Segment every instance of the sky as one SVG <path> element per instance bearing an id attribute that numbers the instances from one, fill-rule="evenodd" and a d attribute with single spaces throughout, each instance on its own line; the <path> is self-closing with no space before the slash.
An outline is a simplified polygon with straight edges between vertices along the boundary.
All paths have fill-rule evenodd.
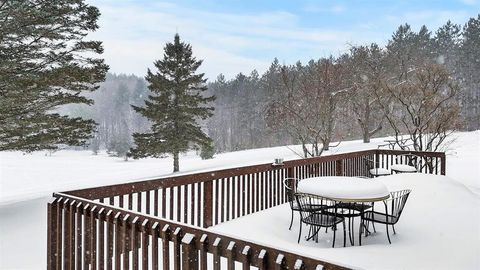
<path id="1" fill-rule="evenodd" d="M 400 24 L 409 23 L 415 31 L 425 24 L 432 32 L 449 20 L 462 25 L 471 17 L 476 17 L 480 12 L 480 0 L 461 0 L 439 1 L 430 0 L 364 1 L 359 0 L 341 1 L 320 1 L 302 0 L 298 1 L 268 0 L 226 0 L 222 1 L 206 0 L 201 1 L 187 0 L 158 1 L 148 0 L 87 0 L 87 3 L 98 7 L 101 13 L 98 30 L 90 35 L 91 39 L 103 41 L 105 51 L 103 56 L 111 72 L 145 76 L 148 68 L 153 69 L 153 62 L 163 57 L 163 48 L 167 42 L 172 42 L 174 35 L 178 32 L 181 38 L 192 45 L 194 56 L 204 61 L 198 72 L 203 72 L 211 82 L 221 73 L 227 78 L 232 78 L 239 73 L 249 74 L 254 68 L 261 74 L 268 68 L 275 57 L 283 64 L 292 64 L 298 61 L 306 62 L 311 59 L 346 53 L 351 45 L 361 45 L 375 42 L 384 46 Z"/>

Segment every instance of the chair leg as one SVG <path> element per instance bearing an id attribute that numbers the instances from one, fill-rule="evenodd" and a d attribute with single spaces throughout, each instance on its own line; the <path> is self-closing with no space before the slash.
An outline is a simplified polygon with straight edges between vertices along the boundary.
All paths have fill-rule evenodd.
<path id="1" fill-rule="evenodd" d="M 349 238 L 351 245 L 354 245 L 354 242 L 352 241 L 353 227 L 354 222 L 351 221 L 351 218 L 348 218 L 348 224 L 349 234 Z"/>
<path id="2" fill-rule="evenodd" d="M 389 243 L 390 245 L 391 243 L 391 242 L 389 234 L 388 224 L 386 224 L 386 228 L 387 236 Z"/>
<path id="3" fill-rule="evenodd" d="M 372 224 L 375 234 L 376 232 L 375 223 L 373 221 Z"/>
<path id="4" fill-rule="evenodd" d="M 289 228 L 290 231 L 293 223 L 294 214 L 294 212 L 292 209 L 291 214 L 291 220 Z"/>
<path id="5" fill-rule="evenodd" d="M 392 226 L 394 234 L 396 234 L 395 228 L 393 224 L 392 225 Z"/>
<path id="6" fill-rule="evenodd" d="M 344 247 L 346 247 L 346 232 L 345 219 L 343 222 L 344 239 Z M 350 237 L 350 233 L 349 231 L 349 235 Z"/>
<path id="7" fill-rule="evenodd" d="M 300 243 L 301 234 L 302 230 L 302 223 L 301 221 L 300 226 L 298 238 L 298 241 L 296 242 Z"/>
<path id="8" fill-rule="evenodd" d="M 334 248 L 336 235 L 336 225 L 335 223 L 335 228 L 333 230 L 333 241 L 332 248 Z"/>
<path id="9" fill-rule="evenodd" d="M 359 231 L 359 246 L 361 246 L 361 238 L 363 230 L 364 225 L 365 227 L 364 221 L 361 217 Z"/>

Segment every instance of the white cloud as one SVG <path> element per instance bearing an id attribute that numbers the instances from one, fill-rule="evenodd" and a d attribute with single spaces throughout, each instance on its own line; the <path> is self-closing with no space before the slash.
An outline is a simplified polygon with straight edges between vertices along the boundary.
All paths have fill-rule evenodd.
<path id="1" fill-rule="evenodd" d="M 268 67 L 272 59 L 272 52 L 281 59 L 296 61 L 306 54 L 315 58 L 322 56 L 327 52 L 345 50 L 347 40 L 352 40 L 357 34 L 352 32 L 300 27 L 297 16 L 286 11 L 274 11 L 265 13 L 245 14 L 220 13 L 182 7 L 172 3 L 160 2 L 144 6 L 134 1 L 113 1 L 91 0 L 92 4 L 98 7 L 102 14 L 99 21 L 100 29 L 91 35 L 92 38 L 103 41 L 105 49 L 104 57 L 112 72 L 133 73 L 141 76 L 145 74 L 147 67 L 151 67 L 154 60 L 161 58 L 164 44 L 172 40 L 174 33 L 178 31 L 183 39 L 192 44 L 194 54 L 200 59 L 205 59 L 201 69 L 209 78 L 214 79 L 220 72 L 230 78 L 239 72 L 247 73 L 255 68 L 261 72 Z"/>

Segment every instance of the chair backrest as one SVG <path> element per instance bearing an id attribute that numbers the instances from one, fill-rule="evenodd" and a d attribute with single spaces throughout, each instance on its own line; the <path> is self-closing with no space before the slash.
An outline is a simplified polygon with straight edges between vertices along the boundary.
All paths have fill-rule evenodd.
<path id="1" fill-rule="evenodd" d="M 337 204 L 334 200 L 307 193 L 294 193 L 295 199 L 299 207 L 301 215 L 303 220 L 309 217 L 312 213 L 322 211 L 320 210 L 329 209 L 329 215 L 336 216 L 337 212 L 336 204 Z"/>
<path id="2" fill-rule="evenodd" d="M 374 169 L 376 167 L 375 165 L 375 161 L 373 159 L 367 158 L 363 158 L 363 160 L 368 170 Z"/>
<path id="3" fill-rule="evenodd" d="M 287 198 L 291 207 L 293 206 L 293 202 L 295 201 L 295 197 L 294 195 L 297 189 L 298 181 L 298 179 L 296 178 L 286 178 L 283 180 L 283 184 L 287 195 Z"/>
<path id="4" fill-rule="evenodd" d="M 395 217 L 396 217 L 397 222 L 400 217 L 405 205 L 409 195 L 412 191 L 408 189 L 405 190 L 395 191 L 390 193 L 391 195 L 391 215 Z"/>
<path id="5" fill-rule="evenodd" d="M 404 164 L 415 167 L 418 170 L 422 162 L 421 161 L 422 158 L 421 157 L 414 154 L 404 154 L 396 156 L 396 162 L 399 164 Z"/>

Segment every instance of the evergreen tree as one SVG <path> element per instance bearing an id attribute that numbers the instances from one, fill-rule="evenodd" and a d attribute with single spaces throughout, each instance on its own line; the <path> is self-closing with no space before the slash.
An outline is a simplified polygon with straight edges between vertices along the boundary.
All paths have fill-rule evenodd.
<path id="1" fill-rule="evenodd" d="M 102 82 L 108 69 L 102 60 L 94 56 L 103 52 L 101 42 L 84 40 L 88 33 L 98 29 L 97 20 L 100 14 L 97 8 L 88 5 L 82 0 L 58 1 L 31 0 L 29 1 L 3 1 L 0 7 L 0 17 L 3 21 L 0 25 L 0 150 L 17 150 L 32 151 L 44 149 L 56 149 L 59 144 L 74 145 L 82 145 L 90 138 L 96 122 L 78 117 L 70 117 L 57 113 L 60 107 L 67 104 L 92 104 L 91 100 L 81 94 L 85 91 L 93 91 L 97 89 L 97 83 Z"/>
<path id="2" fill-rule="evenodd" d="M 148 70 L 146 79 L 149 83 L 149 88 L 152 93 L 145 102 L 145 107 L 133 106 L 134 110 L 146 117 L 152 122 L 151 132 L 145 133 L 134 133 L 134 140 L 137 147 L 131 150 L 131 155 L 135 158 L 141 158 L 149 156 L 158 157 L 165 153 L 171 153 L 174 159 L 173 172 L 179 171 L 179 153 L 187 151 L 192 147 L 196 148 L 210 145 L 211 139 L 202 131 L 198 121 L 212 117 L 213 107 L 208 107 L 208 103 L 215 100 L 214 96 L 205 97 L 204 93 L 207 89 L 203 73 L 194 74 L 203 62 L 193 57 L 191 45 L 180 41 L 180 36 L 176 34 L 173 43 L 166 43 L 163 60 L 157 60 L 154 64 L 158 71 L 154 73 Z"/>

